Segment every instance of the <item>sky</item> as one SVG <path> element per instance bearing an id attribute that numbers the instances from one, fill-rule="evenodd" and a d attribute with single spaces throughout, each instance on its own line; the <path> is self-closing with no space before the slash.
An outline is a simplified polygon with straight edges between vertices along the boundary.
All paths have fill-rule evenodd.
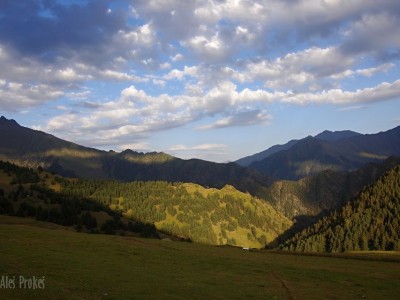
<path id="1" fill-rule="evenodd" d="M 197 158 L 220 162 L 232 161 L 262 151 L 273 145 L 317 134 L 324 130 L 351 130 L 363 133 L 385 131 L 400 125 L 400 0 L 266 0 L 262 1 L 238 0 L 110 0 L 76 1 L 58 0 L 0 0 L 0 114 L 21 124 L 85 146 L 106 150 L 162 151 L 184 159 Z"/>

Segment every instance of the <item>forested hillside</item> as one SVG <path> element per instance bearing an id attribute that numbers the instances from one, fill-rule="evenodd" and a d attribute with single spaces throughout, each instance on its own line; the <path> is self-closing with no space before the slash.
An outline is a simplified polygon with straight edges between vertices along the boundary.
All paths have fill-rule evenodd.
<path id="1" fill-rule="evenodd" d="M 348 202 L 342 209 L 333 212 L 328 216 L 323 218 L 312 226 L 295 235 L 293 238 L 281 245 L 282 249 L 288 250 L 312 252 L 337 252 L 357 250 L 400 250 L 400 164 L 389 171 L 375 183 L 367 188 L 353 201 Z"/>
<path id="2" fill-rule="evenodd" d="M 264 201 L 243 193 L 228 185 L 221 189 L 207 188 L 191 183 L 170 183 L 163 181 L 137 181 L 126 183 L 109 180 L 88 180 L 65 178 L 37 169 L 23 168 L 0 161 L 0 214 L 13 215 L 21 217 L 32 217 L 37 219 L 71 227 L 77 230 L 92 233 L 123 234 L 137 234 L 143 236 L 157 236 L 156 229 L 175 237 L 196 242 L 218 245 L 226 244 L 247 247 L 264 247 L 292 225 L 292 222 L 274 209 Z"/>
<path id="3" fill-rule="evenodd" d="M 40 221 L 45 221 L 73 228 L 78 231 L 93 233 L 120 234 L 138 235 L 149 237 L 159 237 L 153 225 L 123 218 L 119 212 L 112 210 L 105 205 L 88 198 L 71 196 L 64 193 L 60 192 L 60 177 L 43 171 L 40 167 L 38 170 L 20 167 L 4 162 L 0 161 L 0 214 L 22 217 L 28 217 L 35 218 Z"/>
<path id="4" fill-rule="evenodd" d="M 292 222 L 274 209 L 264 201 L 238 191 L 233 186 L 226 186 L 220 190 L 212 188 L 207 189 L 193 183 L 170 183 L 162 181 L 150 182 L 137 181 L 128 183 L 100 180 L 73 180 L 65 179 L 61 181 L 62 191 L 68 195 L 80 197 L 89 197 L 111 208 L 120 212 L 126 217 L 145 223 L 155 224 L 156 228 L 171 235 L 196 242 L 221 245 L 225 244 L 249 247 L 263 247 L 291 226 Z"/>
<path id="5" fill-rule="evenodd" d="M 300 216 L 316 216 L 322 213 L 324 214 L 333 209 L 338 209 L 361 192 L 364 187 L 373 183 L 386 172 L 395 166 L 400 163 L 400 158 L 392 157 L 380 163 L 370 163 L 357 170 L 349 172 L 340 172 L 329 170 L 323 171 L 315 175 L 306 177 L 296 181 L 279 180 L 273 183 L 266 191 L 265 197 L 272 206 L 290 219 Z"/>

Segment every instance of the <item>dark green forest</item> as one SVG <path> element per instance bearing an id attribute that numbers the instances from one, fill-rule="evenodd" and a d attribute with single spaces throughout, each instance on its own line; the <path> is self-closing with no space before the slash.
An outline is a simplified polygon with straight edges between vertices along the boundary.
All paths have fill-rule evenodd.
<path id="1" fill-rule="evenodd" d="M 292 238 L 281 245 L 282 249 L 286 250 L 306 252 L 336 252 L 366 250 L 400 250 L 400 164 L 389 171 L 373 184 L 365 188 L 354 201 L 348 202 L 342 209 L 334 211 L 330 215 L 323 218 L 310 227 L 297 234 Z"/>
<path id="2" fill-rule="evenodd" d="M 41 167 L 37 169 L 23 168 L 7 163 L 0 163 L 0 168 L 4 173 L 0 181 L 4 187 L 0 191 L 0 213 L 25 217 L 33 217 L 41 221 L 47 221 L 66 226 L 74 226 L 76 230 L 93 233 L 122 234 L 126 231 L 138 233 L 142 236 L 157 236 L 156 230 L 178 238 L 201 243 L 223 245 L 227 244 L 250 247 L 264 247 L 291 226 L 292 222 L 274 209 L 264 201 L 238 191 L 233 186 L 226 186 L 221 189 L 208 189 L 192 183 L 171 183 L 164 181 L 135 181 L 126 184 L 112 180 L 90 180 L 65 178 L 45 172 Z"/>
<path id="3" fill-rule="evenodd" d="M 76 230 L 91 233 L 122 234 L 132 234 L 151 237 L 158 237 L 158 231 L 180 239 L 207 244 L 258 247 L 265 247 L 291 228 L 293 223 L 265 201 L 241 192 L 230 186 L 219 189 L 207 188 L 191 183 L 171 183 L 164 181 L 136 181 L 125 183 L 112 180 L 91 180 L 64 178 L 52 173 L 48 173 L 41 168 L 35 169 L 18 167 L 10 163 L 0 162 L 0 214 L 35 218 L 40 221 L 45 221 L 72 227 Z M 340 209 L 335 210 L 281 244 L 280 248 L 284 250 L 307 252 L 336 252 L 366 250 L 400 250 L 400 164 L 389 171 L 373 184 L 365 188 L 355 199 L 348 202 Z"/>
<path id="4" fill-rule="evenodd" d="M 262 247 L 290 227 L 291 223 L 287 218 L 277 212 L 266 202 L 240 192 L 229 185 L 220 190 L 216 189 L 207 189 L 193 183 L 171 183 L 163 181 L 136 181 L 128 183 L 106 180 L 78 180 L 62 179 L 61 184 L 63 192 L 70 196 L 81 197 L 89 197 L 121 213 L 126 217 L 134 219 L 144 223 L 156 224 L 157 229 L 174 236 L 198 242 L 212 244 L 249 245 Z"/>
<path id="5" fill-rule="evenodd" d="M 124 222 L 120 213 L 112 210 L 107 206 L 101 203 L 88 198 L 70 195 L 50 189 L 48 185 L 55 185 L 62 180 L 60 177 L 44 172 L 40 167 L 36 170 L 16 166 L 12 164 L 0 161 L 0 170 L 2 174 L 0 182 L 0 214 L 22 217 L 33 217 L 40 221 L 44 221 L 66 226 L 72 226 L 78 231 L 82 231 L 92 233 L 101 233 L 112 234 L 128 232 L 136 233 L 142 236 L 151 237 L 157 237 L 156 231 L 153 225 L 135 221 L 129 222 Z M 94 216 L 97 214 L 103 215 L 101 222 Z"/>

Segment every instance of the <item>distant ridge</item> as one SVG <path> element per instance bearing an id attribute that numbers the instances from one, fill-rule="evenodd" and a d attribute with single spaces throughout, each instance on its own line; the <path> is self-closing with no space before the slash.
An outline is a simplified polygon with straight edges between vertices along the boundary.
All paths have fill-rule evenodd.
<path id="1" fill-rule="evenodd" d="M 379 162 L 391 156 L 400 156 L 400 126 L 387 131 L 374 134 L 361 134 L 350 131 L 333 132 L 325 131 L 314 137 L 308 137 L 298 141 L 288 149 L 280 151 L 270 155 L 261 161 L 254 161 L 248 166 L 261 172 L 265 175 L 277 179 L 282 179 L 295 180 L 327 170 L 344 171 L 349 171 L 359 168 L 369 162 Z"/>
<path id="2" fill-rule="evenodd" d="M 151 152 L 146 154 L 128 149 L 120 153 L 112 151 L 107 152 L 78 145 L 58 138 L 47 133 L 20 126 L 16 121 L 1 117 L 0 122 L 0 160 L 11 162 L 21 166 L 26 166 L 34 168 L 41 166 L 50 171 L 56 172 L 63 176 L 96 179 L 114 179 L 122 181 L 129 181 L 140 180 L 144 181 L 153 180 L 163 180 L 173 182 L 192 182 L 208 187 L 223 188 L 227 183 L 242 191 L 261 196 L 262 192 L 271 182 L 268 178 L 255 170 L 243 168 L 234 163 L 221 164 L 197 159 L 183 160 L 164 153 Z"/>
<path id="3" fill-rule="evenodd" d="M 285 144 L 281 145 L 275 145 L 265 150 L 260 152 L 240 159 L 235 162 L 238 164 L 246 167 L 255 162 L 260 161 L 272 155 L 281 151 L 287 150 L 289 149 L 300 141 L 312 137 L 309 136 L 305 138 L 300 140 L 292 140 Z M 314 137 L 314 138 L 327 141 L 336 141 L 356 136 L 360 135 L 362 134 L 352 131 L 348 130 L 340 131 L 333 131 L 325 130 Z"/>
<path id="4" fill-rule="evenodd" d="M 266 158 L 275 153 L 285 150 L 289 149 L 299 141 L 300 140 L 292 140 L 287 143 L 282 145 L 275 145 L 263 151 L 240 159 L 235 162 L 240 165 L 245 167 L 249 166 L 252 162 L 260 161 Z"/>
<path id="5" fill-rule="evenodd" d="M 348 130 L 340 131 L 333 131 L 325 130 L 314 137 L 317 139 L 329 141 L 338 141 L 344 139 L 362 135 L 362 134 L 352 131 Z"/>

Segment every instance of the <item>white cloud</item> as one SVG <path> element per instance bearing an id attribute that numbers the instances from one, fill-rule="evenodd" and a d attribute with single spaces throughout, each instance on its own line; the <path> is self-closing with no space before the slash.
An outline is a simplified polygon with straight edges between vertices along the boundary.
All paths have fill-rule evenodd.
<path id="1" fill-rule="evenodd" d="M 396 81 L 392 83 L 384 82 L 374 87 L 361 89 L 357 89 L 356 91 L 344 91 L 340 89 L 334 89 L 317 93 L 306 93 L 289 95 L 281 99 L 283 102 L 297 104 L 320 103 L 342 104 L 359 103 L 368 103 L 384 101 L 394 99 L 400 96 L 400 80 Z"/>
<path id="2" fill-rule="evenodd" d="M 8 48 L 0 44 L 0 63 L 2 67 L 0 69 L 0 78 L 3 78 L 3 83 L 0 87 L 0 94 L 1 98 L 0 105 L 1 109 L 8 111 L 13 111 L 25 108 L 39 106 L 59 99 L 62 95 L 74 100 L 79 99 L 86 99 L 90 93 L 89 91 L 82 91 L 83 85 L 88 81 L 98 80 L 115 81 L 145 82 L 149 79 L 130 74 L 106 68 L 101 68 L 80 62 L 73 61 L 69 63 L 55 64 L 48 64 L 29 58 L 21 58 L 17 56 Z"/>
<path id="3" fill-rule="evenodd" d="M 139 45 L 139 46 L 150 47 L 153 45 L 155 37 L 154 29 L 152 28 L 152 24 L 148 23 L 139 27 L 136 29 L 128 31 L 122 30 L 119 31 L 117 36 L 116 37 L 116 41 L 119 45 L 120 44 L 130 45 L 131 47 Z"/>
<path id="4" fill-rule="evenodd" d="M 175 69 L 171 70 L 168 74 L 166 74 L 163 78 L 167 80 L 176 79 L 180 80 L 184 78 L 186 76 L 190 76 L 194 77 L 194 76 L 198 75 L 198 70 L 199 68 L 195 66 L 187 67 L 189 66 L 184 66 L 184 68 L 183 70 L 179 70 Z"/>
<path id="5" fill-rule="evenodd" d="M 218 2 L 210 1 L 206 4 L 200 7 L 195 10 L 195 15 L 200 19 L 204 19 L 211 23 L 211 22 L 215 22 L 223 18 L 245 22 L 252 22 L 256 21 L 261 22 L 265 20 L 267 16 L 268 11 L 268 7 L 264 5 L 261 1 L 246 1 L 229 0 Z"/>
<path id="6" fill-rule="evenodd" d="M 171 57 L 171 59 L 174 63 L 175 62 L 179 61 L 183 59 L 183 55 L 179 53 Z"/>
<path id="7" fill-rule="evenodd" d="M 64 95 L 63 91 L 51 86 L 43 84 L 32 85 L 16 82 L 12 82 L 4 80 L 0 80 L 0 109 L 6 111 L 16 111 L 41 105 L 59 98 Z"/>
<path id="8" fill-rule="evenodd" d="M 135 81 L 133 82 L 145 81 L 145 80 L 134 75 L 127 74 L 127 73 L 110 70 L 100 70 L 98 73 L 98 77 L 102 79 L 110 80 L 125 81 Z"/>
<path id="9" fill-rule="evenodd" d="M 199 56 L 200 59 L 204 61 L 213 62 L 217 61 L 222 60 L 227 57 L 228 53 L 229 53 L 230 49 L 226 43 L 220 38 L 218 33 L 213 33 L 215 34 L 211 36 L 199 35 L 195 36 L 186 41 L 181 43 L 184 46 L 190 48 L 192 52 Z"/>
<path id="10" fill-rule="evenodd" d="M 343 54 L 338 48 L 334 47 L 321 48 L 313 47 L 301 51 L 290 53 L 272 60 L 267 59 L 242 61 L 234 67 L 209 65 L 204 63 L 190 67 L 186 66 L 182 69 L 174 69 L 162 77 L 167 80 L 175 79 L 184 80 L 189 80 L 189 83 L 192 87 L 192 79 L 196 81 L 198 86 L 204 90 L 210 87 L 214 87 L 230 79 L 242 84 L 249 83 L 259 82 L 265 87 L 278 90 L 284 90 L 296 88 L 302 90 L 314 90 L 320 86 L 324 86 L 327 82 L 331 82 L 356 74 L 364 76 L 370 76 L 388 71 L 395 66 L 392 62 L 365 69 L 352 70 L 357 61 L 355 58 Z"/>
<path id="11" fill-rule="evenodd" d="M 366 107 L 364 106 L 359 105 L 357 106 L 349 106 L 343 107 L 336 109 L 339 111 L 351 111 L 356 110 L 363 109 Z"/>
<path id="12" fill-rule="evenodd" d="M 359 75 L 367 77 L 370 77 L 376 74 L 381 73 L 385 73 L 389 71 L 391 69 L 395 67 L 395 64 L 391 63 L 385 63 L 375 67 L 354 70 L 348 69 L 340 73 L 336 73 L 336 74 L 329 76 L 333 79 L 342 79 L 348 77 L 354 76 L 355 75 Z"/>
<path id="13" fill-rule="evenodd" d="M 70 92 L 66 94 L 66 98 L 67 97 L 72 100 L 84 100 L 88 98 L 92 93 L 92 91 L 88 90 L 83 90 L 85 91 L 77 92 Z"/>
<path id="14" fill-rule="evenodd" d="M 191 146 L 190 146 L 179 144 L 172 146 L 169 149 L 169 151 L 190 151 L 194 150 L 207 151 L 212 151 L 219 150 L 223 149 L 227 147 L 225 144 L 202 144 Z"/>
<path id="15" fill-rule="evenodd" d="M 125 12 L 116 7 L 111 10 L 100 2 L 77 8 L 85 16 L 92 16 L 93 8 L 99 7 L 100 16 L 86 20 L 88 30 L 58 16 L 61 25 L 63 20 L 72 27 L 65 32 L 58 27 L 59 34 L 66 34 L 67 38 L 43 39 L 53 32 L 45 33 L 37 50 L 31 42 L 36 32 L 25 28 L 24 35 L 10 35 L 11 29 L 0 31 L 0 110 L 24 110 L 40 106 L 46 110 L 45 104 L 54 101 L 53 107 L 61 108 L 61 115 L 53 117 L 42 128 L 47 131 L 59 133 L 75 141 L 84 139 L 93 145 L 109 145 L 113 142 L 118 148 L 129 144 L 146 147 L 146 137 L 152 133 L 186 125 L 210 118 L 218 121 L 201 127 L 207 129 L 268 123 L 271 103 L 290 103 L 294 105 L 327 103 L 345 107 L 340 110 L 358 109 L 368 103 L 400 98 L 400 81 L 380 82 L 382 75 L 388 74 L 388 78 L 395 78 L 400 54 L 399 16 L 400 2 L 391 0 L 323 0 L 269 1 L 235 0 L 217 1 L 143 0 L 134 2 Z M 108 95 L 94 92 L 97 87 Z M 192 146 L 191 151 L 202 151 Z M 8 6 L 17 7 L 9 1 Z M 122 89 L 119 96 L 117 89 Z"/>
<path id="16" fill-rule="evenodd" d="M 242 112 L 219 120 L 212 124 L 206 125 L 199 127 L 199 129 L 212 129 L 229 127 L 236 126 L 246 126 L 265 123 L 271 119 L 271 116 L 267 112 L 258 110 Z"/>
<path id="17" fill-rule="evenodd" d="M 272 102 L 290 103 L 296 105 L 327 103 L 337 105 L 347 105 L 347 107 L 357 107 L 361 104 L 389 100 L 400 96 L 400 79 L 392 83 L 382 83 L 374 87 L 350 91 L 335 89 L 315 93 L 277 92 L 270 92 L 263 90 L 239 89 L 236 85 L 230 82 L 222 82 L 214 88 L 203 94 L 195 95 L 180 95 L 172 96 L 164 94 L 157 96 L 152 96 L 134 86 L 124 89 L 118 99 L 93 106 L 91 110 L 79 113 L 67 113 L 51 118 L 46 125 L 39 129 L 59 135 L 64 138 L 91 146 L 104 145 L 120 149 L 130 140 L 136 141 L 139 137 L 146 142 L 146 137 L 152 133 L 171 129 L 210 117 L 218 117 L 219 120 L 211 124 L 201 126 L 197 129 L 212 129 L 236 126 L 249 126 L 259 124 L 267 124 L 272 117 L 263 109 L 248 110 L 251 106 L 265 107 Z M 184 150 L 184 147 L 175 146 L 173 151 Z M 187 150 L 200 151 L 200 148 L 192 148 Z"/>
<path id="18" fill-rule="evenodd" d="M 180 157 L 185 159 L 189 159 L 194 157 L 202 159 L 214 161 L 215 160 L 219 160 L 227 155 L 228 151 L 228 145 L 222 144 L 204 143 L 206 144 L 188 145 L 179 144 L 171 146 L 171 147 L 165 151 L 172 155 Z"/>
<path id="19" fill-rule="evenodd" d="M 160 64 L 160 69 L 170 69 L 171 68 L 171 64 L 167 62 Z"/>
<path id="20" fill-rule="evenodd" d="M 348 30 L 344 32 L 345 40 L 342 46 L 343 51 L 351 54 L 362 53 L 366 53 L 370 52 L 378 56 L 384 56 L 391 55 L 386 51 L 397 51 L 397 55 L 399 55 L 400 43 L 400 37 L 397 33 L 398 29 L 400 26 L 400 19 L 398 15 L 389 11 L 385 11 L 387 12 L 364 14 L 361 19 L 353 22 Z"/>
<path id="21" fill-rule="evenodd" d="M 349 67 L 353 65 L 354 61 L 352 58 L 342 55 L 340 51 L 334 47 L 322 48 L 312 47 L 299 52 L 287 54 L 272 61 L 264 60 L 257 62 L 249 62 L 246 66 L 244 73 L 243 79 L 247 81 L 262 80 L 266 87 L 275 88 L 287 88 L 303 86 L 308 86 L 317 83 L 325 78 L 334 74 L 341 73 Z"/>

